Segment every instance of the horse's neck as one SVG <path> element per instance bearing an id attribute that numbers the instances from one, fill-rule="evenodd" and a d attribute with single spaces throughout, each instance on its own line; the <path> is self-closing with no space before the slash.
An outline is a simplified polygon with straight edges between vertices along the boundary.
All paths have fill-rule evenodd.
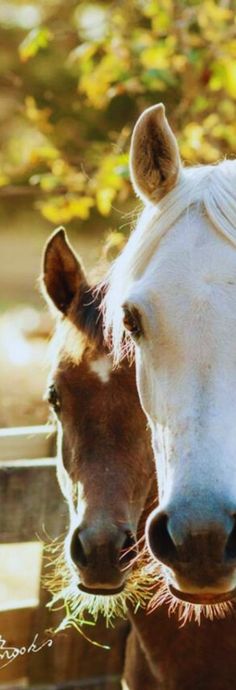
<path id="1" fill-rule="evenodd" d="M 140 609 L 136 614 L 131 610 L 129 615 L 132 627 L 127 649 L 125 669 L 124 676 L 127 682 L 129 690 L 181 690 L 198 690 L 231 690 L 235 687 L 236 669 L 236 618 L 232 616 L 225 619 L 212 622 L 205 619 L 199 628 L 195 623 L 187 624 L 184 628 L 180 628 L 177 618 L 173 615 L 168 617 L 168 608 L 164 605 L 150 615 Z"/>
<path id="2" fill-rule="evenodd" d="M 140 642 L 140 639 L 132 619 L 131 624 L 131 630 L 126 644 L 125 659 L 122 690 L 159 690 L 159 685 L 157 685 L 157 680 L 152 672 L 149 659 L 146 655 L 146 651 Z"/>

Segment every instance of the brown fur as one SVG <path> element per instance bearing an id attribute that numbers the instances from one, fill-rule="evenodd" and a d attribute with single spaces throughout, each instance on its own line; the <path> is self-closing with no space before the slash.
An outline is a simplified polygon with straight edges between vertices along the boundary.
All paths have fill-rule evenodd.
<path id="1" fill-rule="evenodd" d="M 105 384 L 92 369 L 91 364 L 102 358 L 109 359 L 108 351 L 103 339 L 100 306 L 101 298 L 88 285 L 84 272 L 60 229 L 48 242 L 44 258 L 44 284 L 47 294 L 62 314 L 62 324 L 58 324 L 61 332 L 50 384 L 56 391 L 61 408 L 59 416 L 63 432 L 62 441 L 63 464 L 74 485 L 80 481 L 85 508 L 78 527 L 85 545 L 92 549 L 91 563 L 80 566 L 80 578 L 83 585 L 87 587 L 108 581 L 118 585 L 126 578 L 116 552 L 115 540 L 125 541 L 125 535 L 136 540 L 139 535 L 139 524 L 147 499 L 150 505 L 150 489 L 154 490 L 153 476 L 154 470 L 150 441 L 146 426 L 146 421 L 137 396 L 134 366 L 130 367 L 126 359 L 117 370 L 110 371 L 110 380 Z M 102 547 L 103 557 L 97 557 L 96 539 Z"/>

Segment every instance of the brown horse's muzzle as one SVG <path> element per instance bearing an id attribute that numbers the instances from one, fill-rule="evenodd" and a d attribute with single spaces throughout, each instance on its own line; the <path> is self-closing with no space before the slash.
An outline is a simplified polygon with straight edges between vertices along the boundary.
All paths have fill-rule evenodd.
<path id="1" fill-rule="evenodd" d="M 83 591 L 89 591 L 92 593 L 112 593 L 117 592 L 123 588 L 127 575 L 128 571 L 133 559 L 137 554 L 135 544 L 135 539 L 130 528 L 121 528 L 115 525 L 110 525 L 106 522 L 104 525 L 100 522 L 96 523 L 89 527 L 84 524 L 76 528 L 71 538 L 70 553 L 71 558 L 78 571 L 79 585 Z"/>

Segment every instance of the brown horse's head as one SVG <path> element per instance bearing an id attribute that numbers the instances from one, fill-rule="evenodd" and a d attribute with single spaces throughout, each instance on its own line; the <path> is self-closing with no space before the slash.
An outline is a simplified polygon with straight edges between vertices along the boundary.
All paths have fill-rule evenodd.
<path id="1" fill-rule="evenodd" d="M 117 370 L 113 370 L 111 357 L 104 342 L 100 314 L 100 300 L 89 285 L 81 263 L 75 255 L 66 238 L 64 230 L 60 229 L 49 239 L 44 253 L 43 274 L 44 291 L 60 316 L 55 337 L 56 346 L 53 368 L 50 378 L 48 399 L 57 416 L 59 432 L 58 475 L 59 483 L 69 505 L 71 520 L 67 546 L 70 568 L 81 590 L 93 594 L 113 594 L 122 590 L 129 575 L 136 552 L 141 518 L 150 496 L 154 470 L 151 449 L 144 415 L 141 409 L 136 389 L 134 367 L 123 361 Z"/>

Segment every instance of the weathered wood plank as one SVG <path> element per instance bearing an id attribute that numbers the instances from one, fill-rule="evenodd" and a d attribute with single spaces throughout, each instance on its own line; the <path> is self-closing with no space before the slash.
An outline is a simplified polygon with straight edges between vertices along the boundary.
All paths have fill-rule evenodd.
<path id="1" fill-rule="evenodd" d="M 39 538 L 46 542 L 47 536 L 52 539 L 65 532 L 68 524 L 68 512 L 66 503 L 63 498 L 57 482 L 54 461 L 47 464 L 43 461 L 39 463 L 30 460 L 21 468 L 20 464 L 8 463 L 0 470 L 0 539 L 2 543 L 13 543 L 31 541 Z"/>
<path id="2" fill-rule="evenodd" d="M 22 648 L 20 647 L 29 645 L 31 641 L 31 634 L 34 610 L 30 608 L 22 609 L 24 608 L 13 611 L 0 612 L 0 628 L 1 640 L 5 640 L 7 643 L 3 646 Z M 18 657 L 8 665 L 3 668 L 6 659 L 0 659 L 0 684 L 8 683 L 8 690 L 10 690 L 9 683 L 11 680 L 11 687 L 20 681 L 27 678 L 27 666 L 28 662 L 27 655 L 18 655 Z M 1 654 L 3 654 L 3 650 L 1 650 Z"/>
<path id="3" fill-rule="evenodd" d="M 40 426 L 0 429 L 0 460 L 16 459 L 18 460 L 28 458 L 30 459 L 44 457 L 51 457 L 56 454 L 56 434 L 54 426 L 50 424 Z"/>
<path id="4" fill-rule="evenodd" d="M 27 468 L 25 469 L 42 467 L 44 468 L 51 467 L 56 468 L 57 461 L 55 456 L 51 458 L 46 458 L 25 459 L 17 460 L 12 459 L 4 460 L 0 460 L 0 471 L 6 469 L 13 471 L 17 468 Z M 1 473 L 0 478 L 1 480 Z"/>

